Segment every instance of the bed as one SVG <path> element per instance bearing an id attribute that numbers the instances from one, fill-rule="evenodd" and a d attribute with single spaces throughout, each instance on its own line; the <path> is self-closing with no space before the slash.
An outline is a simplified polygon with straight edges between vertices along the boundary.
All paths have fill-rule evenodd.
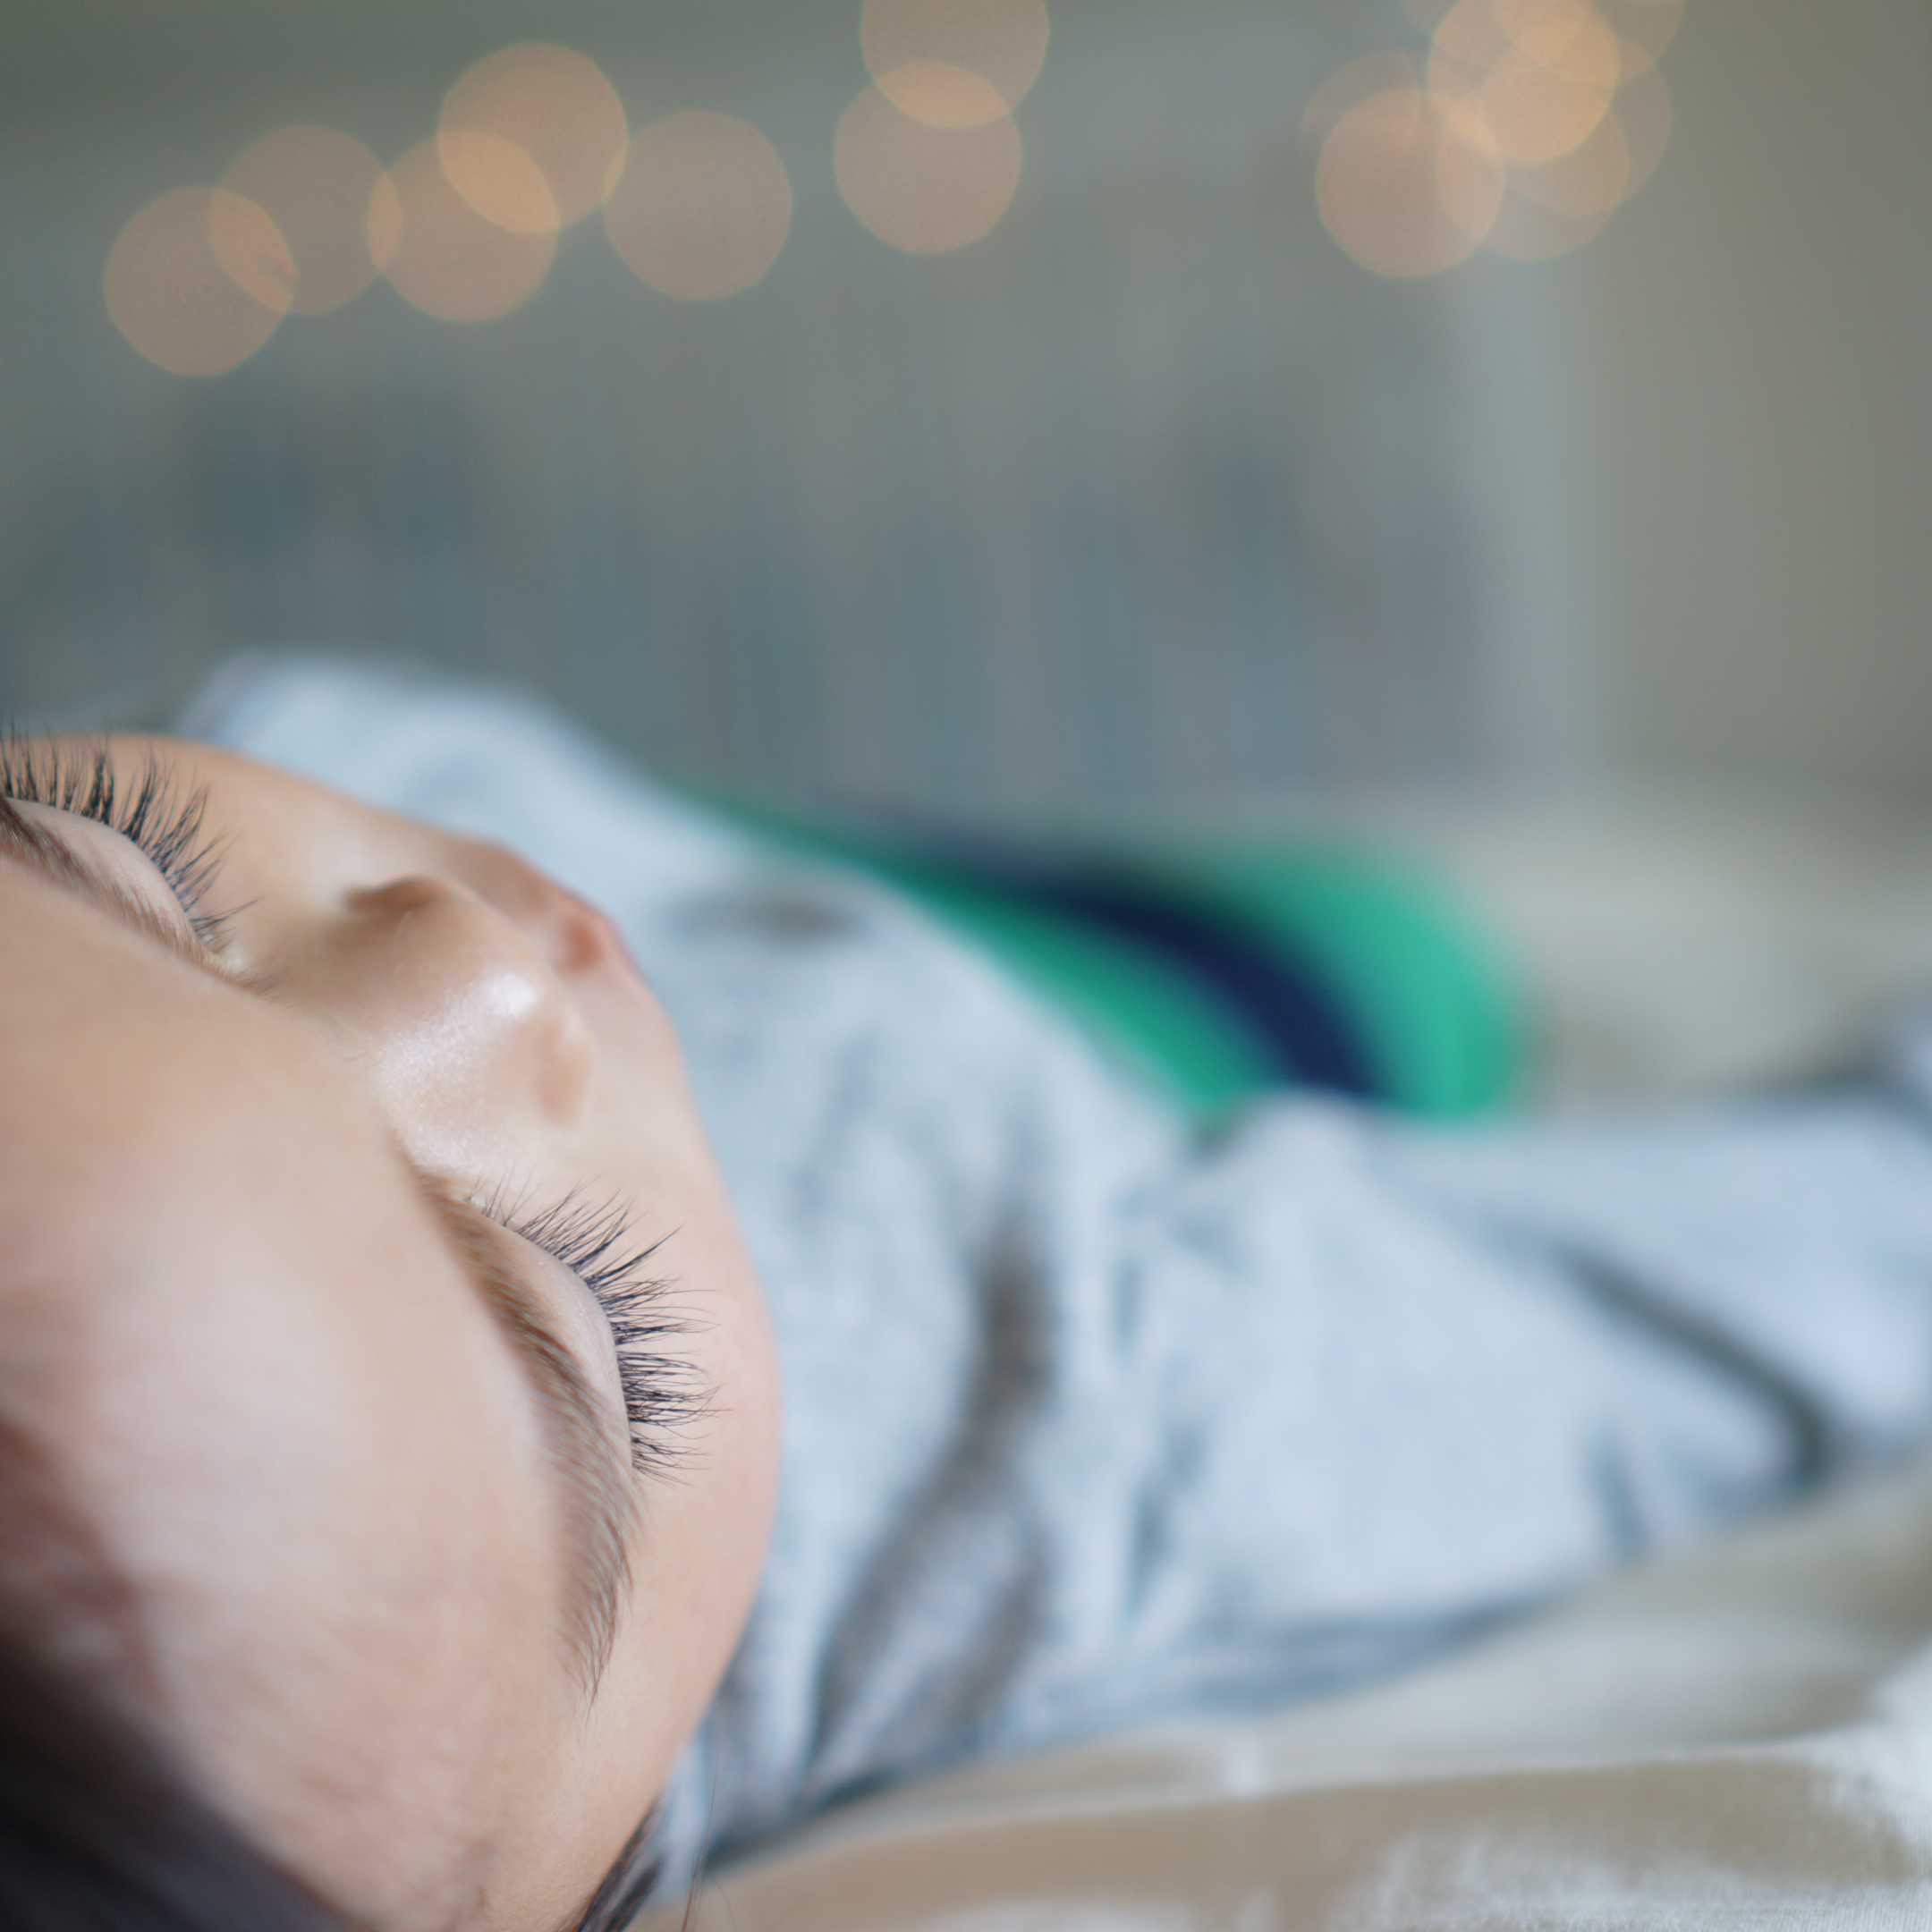
<path id="1" fill-rule="evenodd" d="M 909 1786 L 840 1810 L 797 1838 L 710 1877 L 691 1904 L 697 1932 L 1392 1932 L 1400 1928 L 1873 1928 L 1932 1926 L 1932 1454 L 1712 1547 L 1635 1571 L 1396 1681 L 1293 1708 L 1130 1735 Z M 1888 1001 L 1932 981 L 1932 842 L 1922 826 L 1860 813 L 1788 814 L 1683 802 L 1538 821 L 1438 820 L 1415 836 L 1483 908 L 1521 961 L 1544 1024 L 1547 1098 L 1570 1106 L 1800 1072 L 1843 1051 Z M 649 1923 L 678 1924 L 683 1903 Z"/>
<path id="2" fill-rule="evenodd" d="M 1932 1924 L 1932 1459 L 1714 1548 L 1644 1570 L 1394 1683 L 1277 1715 L 1149 1733 L 957 1775 L 852 1807 L 792 1843 L 711 1879 L 697 1899 L 691 1924 L 706 1932 L 1394 1932 L 1394 1928 L 1530 1928 L 1805 1927 L 1866 1931 Z"/>

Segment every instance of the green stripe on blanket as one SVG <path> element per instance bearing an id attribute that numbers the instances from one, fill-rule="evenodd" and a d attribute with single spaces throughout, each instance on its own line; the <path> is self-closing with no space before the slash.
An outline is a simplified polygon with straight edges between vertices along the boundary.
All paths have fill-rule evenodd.
<path id="1" fill-rule="evenodd" d="M 1416 864 L 1369 848 L 1287 841 L 1214 839 L 1051 852 L 921 837 L 888 827 L 833 824 L 707 796 L 701 802 L 792 853 L 852 867 L 896 887 L 941 922 L 995 958 L 1168 1099 L 1205 1123 L 1222 1118 L 1254 1095 L 1287 1087 L 1336 1087 L 1419 1116 L 1447 1121 L 1496 1113 L 1516 1097 L 1523 1063 L 1523 1007 L 1496 948 L 1445 886 Z M 1361 1077 L 1335 1078 L 1317 1063 L 1322 1028 L 1342 1036 Z M 1257 1003 L 1255 981 L 1269 983 L 1278 997 Z"/>

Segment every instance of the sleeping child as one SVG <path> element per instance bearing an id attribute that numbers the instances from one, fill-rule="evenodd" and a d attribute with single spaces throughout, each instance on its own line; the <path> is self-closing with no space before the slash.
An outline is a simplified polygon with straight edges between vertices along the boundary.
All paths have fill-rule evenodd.
<path id="1" fill-rule="evenodd" d="M 1205 1125 L 1142 1089 L 977 953 L 868 877 L 792 857 L 652 785 L 561 724 L 508 698 L 345 666 L 267 661 L 232 668 L 193 708 L 183 741 L 16 739 L 0 761 L 0 1390 L 1 1920 L 12 1928 L 612 1928 L 694 1873 L 893 1780 L 1180 1714 L 1282 1703 L 1396 1669 L 1636 1555 L 1692 1540 L 1911 1443 L 1932 1411 L 1932 1157 L 1923 1038 L 1908 1026 L 1863 1078 L 1657 1117 L 1428 1129 L 1347 1097 L 1274 1095 Z"/>

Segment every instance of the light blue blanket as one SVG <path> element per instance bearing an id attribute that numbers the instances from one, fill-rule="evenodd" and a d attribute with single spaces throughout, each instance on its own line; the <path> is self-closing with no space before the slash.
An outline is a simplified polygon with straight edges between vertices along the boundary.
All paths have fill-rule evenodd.
<path id="1" fill-rule="evenodd" d="M 1393 1667 L 1640 1552 L 1691 1539 L 1914 1439 L 1932 1415 L 1932 1159 L 1923 1030 L 1904 1026 L 1861 1080 L 1668 1117 L 1433 1132 L 1331 1103 L 1271 1101 L 1204 1140 L 1128 1087 L 999 974 L 876 886 L 780 858 L 695 813 L 547 716 L 516 699 L 319 663 L 235 665 L 197 704 L 188 727 L 405 811 L 506 841 L 615 914 L 682 1032 L 699 1097 L 769 1292 L 790 1391 L 781 1513 L 761 1595 L 735 1662 L 664 1809 L 666 1883 L 688 1871 L 707 1825 L 719 1854 L 751 1845 L 882 1780 L 1177 1711 L 1290 1699 Z"/>

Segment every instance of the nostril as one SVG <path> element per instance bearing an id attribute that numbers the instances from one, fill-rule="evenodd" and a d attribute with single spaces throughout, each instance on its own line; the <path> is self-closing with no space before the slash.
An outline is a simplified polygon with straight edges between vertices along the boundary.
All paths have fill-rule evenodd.
<path id="1" fill-rule="evenodd" d="M 600 909 L 537 869 L 511 848 L 493 842 L 457 842 L 458 874 L 513 922 L 555 971 L 565 979 L 592 975 L 614 968 L 626 978 L 641 978 L 617 927 Z"/>
<path id="2" fill-rule="evenodd" d="M 594 970 L 606 950 L 593 924 L 580 916 L 572 915 L 559 923 L 555 950 L 557 968 L 561 972 L 577 974 Z"/>
<path id="3" fill-rule="evenodd" d="M 614 965 L 635 976 L 637 970 L 627 945 L 615 925 L 605 912 L 564 888 L 547 883 L 543 922 L 549 956 L 556 970 L 564 975 L 581 975 Z"/>

